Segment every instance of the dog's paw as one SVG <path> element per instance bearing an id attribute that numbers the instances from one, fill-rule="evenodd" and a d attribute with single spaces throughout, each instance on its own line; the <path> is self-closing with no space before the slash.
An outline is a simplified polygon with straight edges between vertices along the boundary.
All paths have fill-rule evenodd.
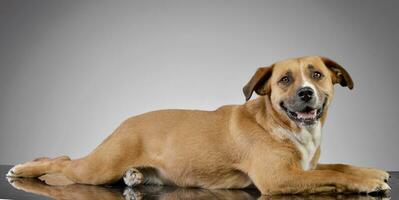
<path id="1" fill-rule="evenodd" d="M 19 177 L 18 172 L 17 174 L 18 167 L 22 166 L 20 165 L 16 165 L 10 169 L 6 175 L 6 177 Z"/>
<path id="2" fill-rule="evenodd" d="M 123 193 L 123 195 L 125 198 L 125 200 L 141 200 L 142 198 L 142 194 L 138 191 L 137 191 L 130 187 L 126 187 Z"/>
<path id="3" fill-rule="evenodd" d="M 136 169 L 134 168 L 130 168 L 132 169 L 127 170 L 124 175 L 123 177 L 124 183 L 128 186 L 135 186 L 141 184 L 143 181 L 144 177 L 142 173 Z"/>
<path id="4" fill-rule="evenodd" d="M 390 177 L 390 174 L 387 172 L 383 170 L 371 168 L 369 168 L 367 169 L 369 176 L 369 178 L 373 178 L 375 179 L 382 180 L 387 183 Z"/>
<path id="5" fill-rule="evenodd" d="M 391 187 L 386 183 L 385 182 L 377 181 L 379 182 L 375 184 L 372 190 L 373 191 L 368 192 L 371 193 L 389 193 L 391 191 Z"/>
<path id="6" fill-rule="evenodd" d="M 356 184 L 354 186 L 354 191 L 362 193 L 373 194 L 383 194 L 385 195 L 390 193 L 391 189 L 391 187 L 385 182 L 381 180 L 375 179 L 365 179 L 362 183 Z"/>
<path id="7" fill-rule="evenodd" d="M 29 162 L 22 164 L 18 164 L 11 168 L 6 175 L 8 177 L 36 177 L 40 175 L 41 175 L 40 170 L 40 166 L 37 166 L 35 162 Z"/>
<path id="8" fill-rule="evenodd" d="M 375 179 L 383 181 L 387 183 L 390 177 L 390 174 L 387 172 L 386 171 L 375 168 L 354 167 L 351 167 L 349 171 L 346 171 L 347 173 L 364 178 Z"/>

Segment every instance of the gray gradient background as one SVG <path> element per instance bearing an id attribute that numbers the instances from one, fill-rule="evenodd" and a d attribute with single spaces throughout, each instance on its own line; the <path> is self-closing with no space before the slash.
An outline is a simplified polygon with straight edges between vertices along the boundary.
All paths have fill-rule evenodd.
<path id="1" fill-rule="evenodd" d="M 354 91 L 336 86 L 336 95 L 323 134 L 321 161 L 350 163 L 358 165 L 379 167 L 389 170 L 399 170 L 398 152 L 399 130 L 398 58 L 399 46 L 399 1 L 187 1 L 143 1 L 139 2 L 93 1 L 52 1 L 0 1 L 0 164 L 14 164 L 42 156 L 70 155 L 73 159 L 88 154 L 127 117 L 149 111 L 165 108 L 182 108 L 211 110 L 225 104 L 240 104 L 245 101 L 241 89 L 257 67 L 290 57 L 316 54 L 331 57 L 346 67 L 355 81 Z"/>

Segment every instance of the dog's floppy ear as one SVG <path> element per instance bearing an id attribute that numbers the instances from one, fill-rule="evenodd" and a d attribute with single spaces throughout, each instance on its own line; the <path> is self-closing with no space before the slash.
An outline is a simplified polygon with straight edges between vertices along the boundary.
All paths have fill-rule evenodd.
<path id="1" fill-rule="evenodd" d="M 268 79 L 271 77 L 273 66 L 269 66 L 271 67 L 261 67 L 257 69 L 257 70 L 250 80 L 243 88 L 243 92 L 247 102 L 251 97 L 254 90 L 258 95 L 265 95 L 270 93 L 270 85 L 266 84 Z"/>
<path id="2" fill-rule="evenodd" d="M 344 87 L 348 87 L 349 89 L 353 89 L 354 84 L 351 77 L 347 71 L 340 65 L 334 61 L 330 59 L 325 57 L 321 57 L 322 60 L 327 67 L 332 73 L 333 71 L 333 75 L 332 79 L 334 84 L 338 83 L 342 86 Z"/>

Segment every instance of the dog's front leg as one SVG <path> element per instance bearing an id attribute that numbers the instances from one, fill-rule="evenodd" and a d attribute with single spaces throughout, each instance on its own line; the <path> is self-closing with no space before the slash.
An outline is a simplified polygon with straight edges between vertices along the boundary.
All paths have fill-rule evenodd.
<path id="1" fill-rule="evenodd" d="M 390 176 L 386 171 L 378 169 L 372 168 L 358 167 L 350 165 L 342 164 L 318 164 L 316 168 L 316 169 L 323 170 L 331 170 L 353 175 L 361 177 L 365 177 L 374 179 L 383 180 L 381 181 L 387 182 Z"/>
<path id="2" fill-rule="evenodd" d="M 362 193 L 368 193 L 388 191 L 390 188 L 384 181 L 373 179 L 364 178 L 336 171 L 328 170 L 313 170 L 307 171 L 299 170 L 280 170 L 273 173 L 263 173 L 260 171 L 254 173 L 250 173 L 250 176 L 256 186 L 261 192 L 264 195 L 288 194 L 311 193 L 332 193 L 336 192 L 343 193 L 349 192 Z"/>
<path id="3" fill-rule="evenodd" d="M 370 193 L 390 190 L 390 186 L 382 180 L 371 178 L 356 176 L 355 175 L 334 170 L 324 169 L 323 170 L 317 169 L 305 171 L 301 167 L 296 156 L 288 151 L 274 149 L 273 152 L 269 150 L 267 155 L 260 157 L 260 152 L 255 152 L 249 156 L 247 162 L 243 162 L 243 169 L 249 176 L 256 187 L 260 190 L 263 195 L 287 194 L 310 193 L 332 193 L 336 192 L 343 193 L 349 192 L 354 193 Z"/>

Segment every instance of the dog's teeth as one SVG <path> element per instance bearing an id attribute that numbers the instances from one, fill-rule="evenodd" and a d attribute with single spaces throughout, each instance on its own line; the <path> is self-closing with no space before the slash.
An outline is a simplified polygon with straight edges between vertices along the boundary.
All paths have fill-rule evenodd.
<path id="1" fill-rule="evenodd" d="M 295 112 L 297 116 L 298 119 L 315 119 L 317 115 L 317 111 L 315 110 L 313 110 L 307 113 Z"/>

